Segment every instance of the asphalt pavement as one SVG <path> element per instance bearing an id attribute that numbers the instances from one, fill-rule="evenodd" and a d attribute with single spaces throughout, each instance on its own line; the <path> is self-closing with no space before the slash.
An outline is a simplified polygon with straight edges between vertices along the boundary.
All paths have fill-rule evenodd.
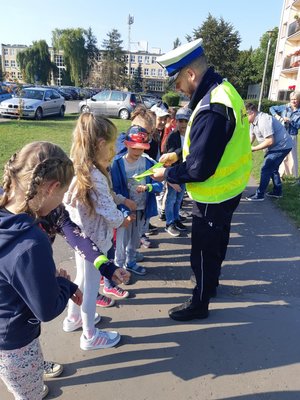
<path id="1" fill-rule="evenodd" d="M 208 319 L 181 323 L 168 319 L 168 309 L 183 302 L 191 293 L 189 258 L 190 250 L 190 233 L 178 238 L 171 237 L 164 230 L 164 223 L 157 219 L 152 222 L 159 226 L 159 234 L 151 237 L 153 249 L 140 249 L 146 259 L 142 264 L 149 270 L 147 275 L 134 280 L 133 284 L 125 287 L 131 292 L 130 298 L 119 301 L 115 307 L 97 310 L 103 316 L 98 328 L 116 330 L 123 336 L 117 348 L 83 352 L 79 347 L 80 330 L 72 333 L 62 332 L 62 321 L 66 313 L 49 323 L 43 324 L 41 342 L 45 358 L 63 363 L 65 368 L 62 376 L 48 381 L 50 392 L 48 398 L 74 399 L 153 400 L 300 400 L 300 360 L 299 347 L 300 311 L 300 232 L 269 198 L 260 203 L 251 203 L 243 199 L 233 218 L 231 236 L 227 256 L 222 269 L 222 274 L 217 296 L 210 304 L 210 315 Z M 58 266 L 66 268 L 74 276 L 75 272 L 73 251 L 59 237 L 54 246 L 54 254 Z M 0 382 L 0 400 L 12 400 Z M 253 191 L 253 181 L 244 195 Z M 185 210 L 190 211 L 190 203 L 186 202 Z"/>

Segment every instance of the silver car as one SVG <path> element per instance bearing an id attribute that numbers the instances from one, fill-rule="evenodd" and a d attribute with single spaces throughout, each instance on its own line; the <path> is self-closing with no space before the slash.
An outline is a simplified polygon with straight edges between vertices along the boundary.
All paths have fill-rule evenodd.
<path id="1" fill-rule="evenodd" d="M 112 90 L 104 90 L 93 96 L 89 99 L 79 102 L 79 110 L 81 113 L 86 112 L 91 112 L 112 117 L 117 117 L 123 119 L 129 119 L 131 114 L 134 109 L 138 104 L 142 104 L 142 100 L 140 95 L 135 93 L 122 91 Z"/>
<path id="2" fill-rule="evenodd" d="M 22 90 L 19 97 L 15 97 L 5 100 L 0 103 L 0 114 L 4 117 L 19 117 L 30 118 L 40 120 L 45 116 L 56 115 L 63 117 L 65 112 L 65 100 L 56 90 L 49 88 L 29 87 Z"/>

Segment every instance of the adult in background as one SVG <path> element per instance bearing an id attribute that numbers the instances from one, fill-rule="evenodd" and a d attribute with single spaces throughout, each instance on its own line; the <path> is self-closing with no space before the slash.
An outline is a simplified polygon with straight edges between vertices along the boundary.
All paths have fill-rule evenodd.
<path id="1" fill-rule="evenodd" d="M 265 192 L 271 178 L 273 182 L 273 190 L 265 194 L 268 196 L 277 198 L 282 197 L 282 185 L 278 169 L 284 159 L 292 149 L 293 143 L 291 136 L 287 132 L 283 125 L 273 117 L 268 114 L 262 112 L 258 112 L 257 108 L 253 103 L 248 103 L 246 107 L 250 128 L 251 144 L 256 140 L 258 141 L 258 145 L 252 147 L 252 151 L 266 150 L 263 164 L 261 170 L 260 183 L 258 188 L 255 193 L 245 198 L 249 201 L 263 201 Z"/>
<path id="2" fill-rule="evenodd" d="M 297 145 L 298 129 L 300 129 L 300 92 L 295 91 L 290 93 L 290 103 L 283 105 L 272 106 L 269 110 L 272 116 L 276 118 L 285 127 L 287 131 L 290 135 L 292 139 L 293 143 L 292 151 L 288 153 L 288 154 L 279 168 L 279 173 L 281 177 L 285 175 L 288 176 L 292 176 L 298 179 L 298 162 Z"/>
<path id="3" fill-rule="evenodd" d="M 251 168 L 251 150 L 249 136 L 249 125 L 243 101 L 232 85 L 215 72 L 213 68 L 208 66 L 202 45 L 202 40 L 198 39 L 175 49 L 156 59 L 160 64 L 166 67 L 168 74 L 175 82 L 175 89 L 182 92 L 192 99 L 188 105 L 193 111 L 187 127 L 183 149 L 183 163 L 166 168 L 160 168 L 155 171 L 154 178 L 177 184 L 185 183 L 188 194 L 194 200 L 193 207 L 192 230 L 191 266 L 196 278 L 196 284 L 191 298 L 183 304 L 170 310 L 168 315 L 173 319 L 183 321 L 208 317 L 208 308 L 210 299 L 215 292 L 218 282 L 222 261 L 224 260 L 229 239 L 230 226 L 233 213 L 239 203 L 241 195 L 249 179 Z M 172 164 L 178 160 L 176 153 L 170 153 L 168 160 L 164 154 L 165 165 Z"/>

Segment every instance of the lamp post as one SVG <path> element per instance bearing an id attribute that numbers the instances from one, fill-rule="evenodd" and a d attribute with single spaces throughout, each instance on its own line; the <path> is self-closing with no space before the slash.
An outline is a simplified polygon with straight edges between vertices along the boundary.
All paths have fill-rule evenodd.
<path id="1" fill-rule="evenodd" d="M 131 26 L 134 22 L 134 17 L 129 14 L 128 19 L 128 51 L 129 55 L 128 64 L 128 76 L 130 80 L 131 64 L 131 30 Z"/>
<path id="2" fill-rule="evenodd" d="M 266 56 L 264 66 L 264 68 L 262 80 L 260 91 L 258 106 L 258 111 L 260 111 L 262 99 L 264 86 L 266 74 L 268 60 L 270 48 L 272 35 L 275 32 L 273 31 L 267 31 L 267 32 L 269 36 L 267 47 Z"/>

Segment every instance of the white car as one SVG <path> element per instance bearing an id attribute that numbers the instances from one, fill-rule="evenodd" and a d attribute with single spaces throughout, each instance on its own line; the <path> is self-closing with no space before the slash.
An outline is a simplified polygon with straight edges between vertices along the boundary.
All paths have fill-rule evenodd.
<path id="1" fill-rule="evenodd" d="M 22 90 L 19 97 L 15 97 L 5 100 L 0 103 L 0 114 L 4 117 L 19 117 L 30 118 L 40 120 L 45 116 L 54 115 L 64 116 L 65 110 L 65 100 L 56 90 L 49 88 L 29 87 Z"/>

